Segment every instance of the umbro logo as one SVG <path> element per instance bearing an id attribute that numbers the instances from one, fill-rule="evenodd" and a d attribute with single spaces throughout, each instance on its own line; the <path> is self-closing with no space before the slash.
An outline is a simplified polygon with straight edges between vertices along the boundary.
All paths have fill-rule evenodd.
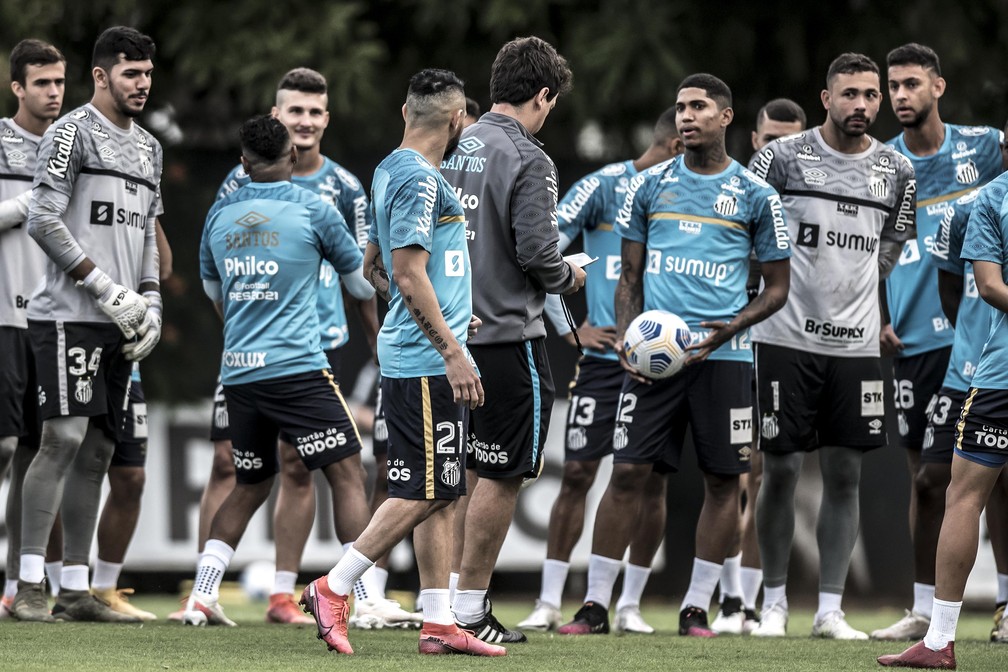
<path id="1" fill-rule="evenodd" d="M 270 220 L 269 218 L 254 211 L 251 211 L 234 221 L 236 223 L 247 228 L 253 228 Z"/>
<path id="2" fill-rule="evenodd" d="M 458 149 L 466 154 L 470 154 L 485 147 L 485 143 L 479 139 L 474 137 L 469 137 L 462 140 L 458 145 Z"/>

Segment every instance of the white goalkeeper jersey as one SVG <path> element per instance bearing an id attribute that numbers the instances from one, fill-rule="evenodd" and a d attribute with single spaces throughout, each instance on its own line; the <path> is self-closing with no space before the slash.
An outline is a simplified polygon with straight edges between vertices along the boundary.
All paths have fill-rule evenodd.
<path id="1" fill-rule="evenodd" d="M 879 355 L 880 310 L 878 289 L 880 243 L 897 254 L 905 241 L 915 237 L 915 174 L 908 160 L 891 147 L 872 139 L 870 147 L 860 154 L 844 154 L 829 148 L 817 128 L 771 142 L 753 157 L 749 168 L 781 193 L 792 245 L 790 294 L 782 309 L 751 328 L 752 340 L 820 354 L 853 357 Z"/>
<path id="2" fill-rule="evenodd" d="M 64 320 L 82 322 L 111 322 L 87 293 L 63 270 L 72 268 L 86 255 L 114 281 L 136 291 L 142 280 L 158 281 L 158 277 L 142 278 L 142 262 L 145 248 L 154 244 L 154 218 L 161 213 L 159 187 L 163 163 L 162 147 L 153 136 L 134 123 L 125 131 L 109 121 L 90 103 L 64 116 L 48 129 L 41 142 L 28 221 L 34 237 L 47 253 L 45 283 L 38 288 L 29 305 L 28 317 L 37 320 Z M 59 212 L 65 233 L 48 213 Z M 67 231 L 76 242 L 79 250 L 64 236 Z M 41 228 L 47 232 L 43 237 L 35 233 Z"/>
<path id="3" fill-rule="evenodd" d="M 0 326 L 27 328 L 27 309 L 31 295 L 43 276 L 45 255 L 41 249 L 28 234 L 27 228 L 23 222 L 10 229 L 0 232 Z M 24 130 L 10 118 L 0 119 L 0 202 L 15 197 L 31 189 L 41 137 Z"/>

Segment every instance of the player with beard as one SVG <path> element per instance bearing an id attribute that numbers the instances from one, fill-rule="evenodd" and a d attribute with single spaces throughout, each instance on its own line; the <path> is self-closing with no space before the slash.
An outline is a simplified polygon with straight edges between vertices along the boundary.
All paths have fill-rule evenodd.
<path id="1" fill-rule="evenodd" d="M 1001 134 L 996 128 L 945 124 L 937 107 L 946 87 L 937 55 L 931 48 L 911 42 L 888 53 L 888 84 L 893 110 L 904 132 L 889 142 L 913 164 L 917 181 L 917 237 L 907 241 L 900 259 L 886 283 L 886 295 L 891 322 L 881 328 L 882 353 L 893 356 L 900 443 L 906 453 L 911 482 L 909 514 L 914 550 L 914 598 L 912 610 L 894 625 L 870 633 L 874 639 L 918 639 L 927 632 L 934 592 L 935 553 L 945 506 L 945 494 L 950 478 L 951 450 L 927 450 L 924 430 L 946 375 L 954 336 L 952 326 L 935 297 L 939 294 L 938 277 L 929 252 L 943 220 L 956 200 L 1001 174 Z M 967 376 L 966 385 L 950 403 L 955 410 L 961 406 L 971 376 Z"/>
<path id="2" fill-rule="evenodd" d="M 161 210 L 159 187 L 163 158 L 159 143 L 133 121 L 143 110 L 150 91 L 154 41 L 133 29 L 119 26 L 105 30 L 95 43 L 93 58 L 94 95 L 92 101 L 58 120 L 43 136 L 27 224 L 29 232 L 48 256 L 45 278 L 35 291 L 28 308 L 29 329 L 37 367 L 40 414 L 43 420 L 41 447 L 24 480 L 20 577 L 12 612 L 18 619 L 33 621 L 76 620 L 132 622 L 140 619 L 113 611 L 89 592 L 88 564 L 103 483 L 122 426 L 132 364 L 150 354 L 160 337 L 161 303 L 155 221 Z M 46 542 L 61 503 L 65 542 L 65 563 L 60 594 L 50 616 L 42 584 Z"/>
<path id="3" fill-rule="evenodd" d="M 350 549 L 328 574 L 310 583 L 301 600 L 318 624 L 319 638 L 338 653 L 353 654 L 347 635 L 348 592 L 373 563 L 413 530 L 420 576 L 423 623 L 419 644 L 420 654 L 506 655 L 503 647 L 487 644 L 456 626 L 450 607 L 448 585 L 452 545 L 452 504 L 465 490 L 465 428 L 468 412 L 484 402 L 483 387 L 466 346 L 472 315 L 472 293 L 464 210 L 452 187 L 442 177 L 437 166 L 456 148 L 464 124 L 465 102 L 462 82 L 451 71 L 428 69 L 413 75 L 402 111 L 406 124 L 402 144 L 376 167 L 372 189 L 375 220 L 365 253 L 365 271 L 375 288 L 390 304 L 378 341 L 386 419 L 389 432 L 388 458 L 405 478 L 389 478 L 389 496 Z"/>
<path id="4" fill-rule="evenodd" d="M 757 506 L 757 527 L 764 574 L 764 598 L 761 622 L 752 635 L 778 638 L 786 634 L 788 615 L 786 584 L 794 527 L 794 495 L 805 453 L 818 449 L 824 486 L 817 530 L 820 560 L 819 603 L 812 630 L 813 636 L 835 639 L 866 639 L 868 635 L 849 626 L 840 607 L 859 522 L 859 486 L 863 453 L 886 444 L 882 372 L 879 354 L 879 280 L 889 275 L 905 242 L 914 237 L 915 187 L 913 168 L 902 155 L 866 134 L 879 111 L 882 95 L 877 64 L 862 54 L 844 53 L 831 62 L 821 98 L 827 117 L 820 127 L 770 143 L 753 157 L 750 168 L 781 192 L 793 247 L 791 286 L 788 302 L 779 312 L 753 328 L 760 427 L 760 450 L 764 451 L 764 475 Z"/>

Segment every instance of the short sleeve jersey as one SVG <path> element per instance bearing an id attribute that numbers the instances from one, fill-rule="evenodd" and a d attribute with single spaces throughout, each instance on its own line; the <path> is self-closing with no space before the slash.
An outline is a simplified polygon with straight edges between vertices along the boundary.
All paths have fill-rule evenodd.
<path id="1" fill-rule="evenodd" d="M 991 306 L 980 298 L 971 263 L 962 259 L 963 241 L 971 211 L 980 194 L 980 190 L 976 190 L 952 202 L 945 210 L 931 249 L 931 260 L 935 268 L 963 277 L 963 288 L 958 308 L 951 354 L 943 383 L 945 387 L 964 392 L 968 390 L 982 350 L 988 336 L 992 310 Z"/>
<path id="2" fill-rule="evenodd" d="M 162 211 L 159 188 L 163 165 L 162 148 L 155 138 L 134 122 L 127 131 L 110 122 L 92 104 L 85 104 L 56 121 L 44 134 L 39 150 L 33 189 L 49 189 L 69 199 L 63 218 L 64 224 L 87 256 L 115 282 L 134 290 L 139 287 L 146 229 Z M 81 286 L 52 261 L 46 259 L 45 283 L 38 288 L 29 305 L 28 315 L 30 319 L 88 322 L 111 322 Z"/>
<path id="3" fill-rule="evenodd" d="M 645 245 L 646 263 L 643 275 L 643 310 L 661 309 L 677 314 L 688 324 L 697 343 L 708 335 L 699 322 L 733 319 L 748 303 L 745 290 L 751 251 L 762 263 L 788 259 L 791 255 L 783 206 L 779 194 L 763 180 L 733 160 L 725 171 L 712 175 L 695 173 L 686 167 L 684 156 L 659 164 L 631 180 L 625 202 L 617 218 L 616 229 L 620 236 Z M 711 360 L 752 361 L 752 352 L 747 331 L 741 331 L 710 355 Z"/>
<path id="4" fill-rule="evenodd" d="M 397 149 L 376 167 L 372 187 L 372 202 L 375 226 L 371 229 L 369 240 L 380 248 L 383 265 L 389 272 L 391 301 L 378 336 L 378 354 L 382 376 L 390 378 L 410 378 L 445 374 L 444 360 L 415 322 L 396 285 L 392 261 L 392 251 L 416 245 L 429 253 L 426 272 L 436 294 L 442 314 L 455 340 L 465 348 L 469 321 L 472 315 L 471 271 L 466 236 L 465 214 L 456 193 L 436 168 L 417 152 L 409 149 Z"/>
<path id="5" fill-rule="evenodd" d="M 599 261 L 584 268 L 587 274 L 585 288 L 589 324 L 596 327 L 615 325 L 614 297 L 621 266 L 621 238 L 614 229 L 617 212 L 622 207 L 630 181 L 638 173 L 631 160 L 610 164 L 582 178 L 566 194 L 557 206 L 557 217 L 560 234 L 572 241 L 582 234 L 584 251 L 592 257 L 597 257 Z M 588 348 L 584 355 L 617 361 L 617 356 L 611 348 L 602 353 Z"/>
<path id="6" fill-rule="evenodd" d="M 963 259 L 974 262 L 983 261 L 999 264 L 1002 270 L 1002 278 L 1008 283 L 1008 174 L 1003 174 L 987 185 L 981 192 L 971 212 L 961 254 Z M 1005 313 L 991 307 L 990 328 L 971 385 L 978 388 L 1008 390 L 1008 321 Z"/>
<path id="7" fill-rule="evenodd" d="M 953 332 L 937 301 L 937 278 L 930 253 L 945 212 L 958 198 L 987 183 L 1001 172 L 1000 132 L 992 128 L 946 124 L 944 141 L 938 152 L 928 156 L 916 156 L 906 148 L 904 133 L 888 142 L 909 160 L 915 169 L 917 190 L 916 237 L 907 240 L 899 260 L 886 282 L 888 305 L 894 331 L 905 346 L 898 356 L 907 357 L 949 346 L 953 341 Z"/>
<path id="8" fill-rule="evenodd" d="M 23 222 L 10 229 L 0 232 L 0 286 L 3 290 L 0 294 L 0 326 L 27 328 L 27 309 L 32 292 L 43 276 L 46 256 L 40 247 L 29 235 Z M 41 138 L 21 128 L 11 118 L 0 119 L 0 201 L 15 197 L 31 189 L 35 171 L 38 148 Z"/>
<path id="9" fill-rule="evenodd" d="M 209 211 L 203 231 L 200 254 L 201 278 L 221 282 L 224 319 L 224 349 L 221 374 L 224 385 L 240 384 L 329 368 L 321 348 L 317 315 L 318 271 L 324 258 L 340 273 L 348 273 L 360 266 L 363 256 L 338 212 L 312 192 L 287 182 L 249 183 L 215 203 Z"/>
<path id="10" fill-rule="evenodd" d="M 366 191 L 356 177 L 339 164 L 323 156 L 323 165 L 319 170 L 309 175 L 296 175 L 292 177 L 292 183 L 314 192 L 339 211 L 361 249 L 365 246 L 371 222 L 371 212 Z M 323 260 L 319 276 L 318 310 L 321 343 L 324 350 L 331 350 L 345 345 L 350 340 L 345 308 L 338 275 L 327 261 Z M 240 164 L 232 170 L 222 184 L 216 196 L 220 199 L 248 183 L 250 179 Z"/>
<path id="11" fill-rule="evenodd" d="M 894 149 L 871 138 L 869 148 L 860 154 L 843 154 L 829 147 L 817 128 L 770 142 L 751 159 L 751 169 L 780 192 L 785 208 L 792 247 L 790 294 L 784 307 L 752 328 L 752 340 L 825 355 L 853 357 L 879 356 L 878 259 L 880 240 L 901 245 L 915 236 L 915 183 L 912 165 Z"/>

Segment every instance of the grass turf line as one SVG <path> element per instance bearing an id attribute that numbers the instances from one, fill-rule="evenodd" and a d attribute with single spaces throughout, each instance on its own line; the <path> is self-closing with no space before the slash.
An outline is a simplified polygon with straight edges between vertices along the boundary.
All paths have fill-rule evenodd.
<path id="1" fill-rule="evenodd" d="M 599 672 L 618 670 L 689 670 L 693 672 L 755 672 L 847 670 L 876 670 L 875 655 L 900 651 L 907 645 L 899 642 L 836 642 L 809 639 L 813 612 L 807 610 L 793 611 L 787 639 L 780 640 L 728 637 L 706 640 L 677 636 L 678 604 L 646 604 L 644 618 L 659 631 L 654 635 L 562 637 L 548 633 L 529 633 L 528 644 L 510 646 L 507 657 L 493 660 L 459 656 L 417 656 L 417 631 L 350 631 L 350 638 L 357 654 L 350 658 L 328 652 L 311 627 L 264 625 L 265 603 L 224 603 L 228 615 L 239 622 L 240 628 L 192 628 L 166 622 L 164 615 L 178 608 L 178 599 L 137 596 L 134 603 L 159 615 L 159 621 L 142 625 L 74 624 L 36 624 L 0 621 L 0 670 L 104 672 L 110 670 L 267 670 L 301 672 L 323 666 L 365 672 L 408 668 L 412 672 L 448 672 L 473 669 Z M 987 613 L 966 613 L 959 626 L 957 648 L 960 670 L 1004 669 L 1008 645 L 987 642 L 992 620 Z M 849 611 L 848 620 L 853 626 L 866 630 L 887 626 L 902 615 L 893 609 Z M 532 603 L 495 601 L 494 611 L 503 623 L 511 625 L 527 615 Z M 567 604 L 563 615 L 570 618 L 578 605 Z"/>

